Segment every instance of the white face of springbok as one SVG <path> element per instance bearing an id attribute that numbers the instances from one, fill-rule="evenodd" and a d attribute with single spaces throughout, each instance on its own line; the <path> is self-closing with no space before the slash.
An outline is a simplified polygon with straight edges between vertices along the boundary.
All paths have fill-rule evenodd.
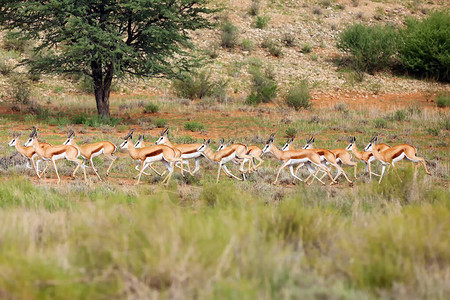
<path id="1" fill-rule="evenodd" d="M 127 149 L 130 142 L 131 144 L 132 142 L 132 137 L 133 133 L 135 130 L 136 129 L 132 129 L 127 135 L 127 136 L 124 137 L 124 141 L 120 144 L 119 149 Z"/>
<path id="2" fill-rule="evenodd" d="M 353 149 L 354 143 L 355 145 L 356 140 L 355 136 L 351 137 L 349 140 L 349 145 L 344 149 L 347 151 L 352 151 Z"/>
<path id="3" fill-rule="evenodd" d="M 281 151 L 285 151 L 289 150 L 292 143 L 294 139 L 294 137 L 290 138 L 292 139 L 288 138 L 286 142 L 281 149 Z"/>
<path id="4" fill-rule="evenodd" d="M 364 149 L 364 151 L 369 152 L 371 152 L 373 148 L 373 145 L 377 142 L 378 138 L 377 137 L 373 137 L 368 144 Z"/>
<path id="5" fill-rule="evenodd" d="M 315 137 L 311 136 L 310 138 L 306 138 L 306 143 L 304 147 L 302 148 L 305 149 L 311 149 L 315 140 Z"/>
<path id="6" fill-rule="evenodd" d="M 231 142 L 232 141 L 228 141 L 226 144 L 224 138 L 222 138 L 220 142 L 220 144 L 217 150 L 215 151 L 217 152 L 222 150 L 228 146 Z"/>
<path id="7" fill-rule="evenodd" d="M 160 131 L 160 136 L 156 142 L 155 143 L 156 145 L 160 145 L 166 143 L 168 139 L 168 134 L 169 130 L 167 127 L 166 129 L 161 132 Z"/>
<path id="8" fill-rule="evenodd" d="M 263 155 L 271 150 L 270 149 L 270 148 L 274 141 L 274 134 L 272 134 L 267 141 L 266 144 L 262 150 L 262 155 Z"/>
<path id="9" fill-rule="evenodd" d="M 75 136 L 75 135 L 74 131 L 70 131 L 68 135 L 67 134 L 67 138 L 66 141 L 62 144 L 65 145 L 71 145 L 71 143 L 73 139 Z"/>
<path id="10" fill-rule="evenodd" d="M 24 145 L 26 147 L 31 146 L 33 142 L 33 141 L 37 136 L 37 130 L 34 126 L 33 129 L 27 141 Z"/>
<path id="11" fill-rule="evenodd" d="M 137 142 L 134 145 L 134 147 L 137 149 L 144 147 L 143 146 L 144 139 L 145 135 L 139 135 Z"/>
<path id="12" fill-rule="evenodd" d="M 210 139 L 206 140 L 204 138 L 202 145 L 196 150 L 199 152 L 204 152 L 210 143 Z"/>
<path id="13" fill-rule="evenodd" d="M 8 146 L 12 147 L 16 145 L 17 141 L 21 134 L 13 134 L 12 139 L 8 144 Z"/>

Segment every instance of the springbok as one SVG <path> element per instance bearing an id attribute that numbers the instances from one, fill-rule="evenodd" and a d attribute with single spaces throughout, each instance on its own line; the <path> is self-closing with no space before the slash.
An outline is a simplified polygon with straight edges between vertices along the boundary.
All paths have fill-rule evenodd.
<path id="1" fill-rule="evenodd" d="M 401 182 L 401 179 L 395 168 L 395 163 L 401 160 L 406 159 L 411 161 L 415 163 L 414 179 L 417 175 L 417 169 L 419 161 L 423 166 L 426 172 L 426 174 L 431 175 L 426 166 L 424 158 L 415 156 L 417 152 L 416 148 L 408 144 L 403 144 L 399 145 L 380 151 L 380 147 L 377 143 L 378 139 L 375 135 L 370 141 L 369 144 L 365 147 L 364 151 L 368 151 L 373 153 L 374 157 L 382 163 L 382 170 L 379 182 L 380 184 L 383 177 L 386 167 L 391 165 L 395 173 Z"/>
<path id="2" fill-rule="evenodd" d="M 351 151 L 357 160 L 358 160 L 364 163 L 369 174 L 369 180 L 373 179 L 372 178 L 372 174 L 379 177 L 380 175 L 371 171 L 371 163 L 376 160 L 372 153 L 370 152 L 362 151 L 358 151 L 356 144 L 356 137 L 354 136 L 349 138 L 349 145 L 344 149 L 347 151 Z M 382 144 L 378 144 L 379 150 L 379 151 L 383 151 L 391 147 L 387 144 L 381 143 Z"/>
<path id="3" fill-rule="evenodd" d="M 216 182 L 218 183 L 222 167 L 228 175 L 233 177 L 239 180 L 242 180 L 233 174 L 226 168 L 225 164 L 235 159 L 236 158 L 241 160 L 239 171 L 243 174 L 243 180 L 245 180 L 246 180 L 245 175 L 250 170 L 244 170 L 245 158 L 248 161 L 250 166 L 251 164 L 252 157 L 246 154 L 248 150 L 246 145 L 240 144 L 232 144 L 217 152 L 213 152 L 209 146 L 210 142 L 210 139 L 206 140 L 204 138 L 203 144 L 197 149 L 209 160 L 215 162 L 219 164 L 217 178 Z"/>
<path id="4" fill-rule="evenodd" d="M 159 145 L 141 148 L 137 150 L 132 142 L 132 137 L 134 130 L 133 128 L 124 138 L 124 140 L 119 147 L 121 149 L 127 149 L 131 157 L 135 160 L 139 160 L 141 164 L 140 170 L 136 184 L 137 185 L 139 184 L 141 176 L 144 170 L 149 164 L 154 162 L 161 161 L 166 167 L 169 173 L 166 178 L 161 182 L 166 185 L 168 184 L 173 173 L 173 167 L 174 163 L 179 162 L 182 164 L 183 162 L 182 158 L 176 157 L 176 153 L 175 149 L 165 145 Z M 184 176 L 182 168 L 180 173 Z"/>
<path id="5" fill-rule="evenodd" d="M 246 154 L 252 156 L 253 160 L 252 162 L 253 166 L 255 164 L 254 160 L 256 159 L 258 162 L 258 164 L 252 168 L 251 172 L 255 171 L 264 161 L 261 157 L 262 155 L 262 149 L 255 145 L 247 146 L 248 150 Z M 230 141 L 226 143 L 225 142 L 224 138 L 223 137 L 218 148 L 216 151 L 217 152 L 223 149 L 229 145 L 233 141 Z M 238 158 L 237 160 L 236 158 L 232 161 L 236 164 L 240 164 L 241 163 Z M 245 160 L 244 165 L 246 161 Z"/>
<path id="6" fill-rule="evenodd" d="M 309 175 L 305 181 L 306 183 L 311 176 L 317 175 L 317 173 L 321 170 L 325 171 L 329 176 L 332 182 L 331 184 L 336 183 L 330 173 L 329 169 L 321 163 L 320 155 L 314 151 L 305 149 L 297 150 L 293 150 L 281 151 L 273 144 L 274 140 L 274 134 L 272 134 L 266 143 L 266 144 L 262 151 L 264 155 L 264 153 L 271 152 L 274 156 L 280 160 L 285 161 L 279 169 L 275 180 L 273 184 L 277 183 L 280 173 L 282 169 L 288 166 L 293 177 L 301 181 L 304 181 L 295 175 L 293 168 L 294 165 L 302 164 L 302 163 L 306 164 L 308 168 L 312 168 L 311 164 L 312 165 L 316 166 L 317 170 Z"/>
<path id="7" fill-rule="evenodd" d="M 33 127 L 33 130 L 30 135 L 28 140 L 25 144 L 26 148 L 31 145 L 38 155 L 45 161 L 47 161 L 47 165 L 42 174 L 46 174 L 45 173 L 49 166 L 49 161 L 51 161 L 53 165 L 55 171 L 58 178 L 58 185 L 61 181 L 56 165 L 55 161 L 64 158 L 77 164 L 77 165 L 71 176 L 75 178 L 76 173 L 83 163 L 83 161 L 77 158 L 80 156 L 80 151 L 76 147 L 69 145 L 63 145 L 49 146 L 42 148 L 37 138 L 37 131 L 36 127 Z M 84 172 L 84 179 L 87 183 L 86 172 L 84 166 L 82 168 Z"/>
<path id="8" fill-rule="evenodd" d="M 93 162 L 93 158 L 102 154 L 107 158 L 112 161 L 106 172 L 106 176 L 108 176 L 111 168 L 113 164 L 117 158 L 113 154 L 117 149 L 115 145 L 109 141 L 102 141 L 82 146 L 77 145 L 74 139 L 75 137 L 75 132 L 71 129 L 67 135 L 67 138 L 63 145 L 71 145 L 79 149 L 81 155 L 83 159 L 88 160 L 90 165 L 94 172 L 96 174 L 100 181 L 102 181 L 102 179 L 94 166 Z"/>
<path id="9" fill-rule="evenodd" d="M 39 163 L 41 159 L 37 160 L 35 164 L 34 160 L 34 156 L 38 157 L 38 155 L 32 146 L 24 147 L 20 144 L 19 138 L 21 135 L 20 133 L 18 134 L 13 134 L 12 136 L 12 140 L 7 144 L 11 147 L 15 147 L 18 152 L 27 159 L 27 163 L 26 167 L 30 169 L 33 168 L 36 173 L 38 177 L 39 178 L 40 178 L 39 169 Z M 51 145 L 48 143 L 44 143 L 40 142 L 40 147 L 44 148 Z M 30 167 L 30 163 L 31 161 L 31 165 Z"/>

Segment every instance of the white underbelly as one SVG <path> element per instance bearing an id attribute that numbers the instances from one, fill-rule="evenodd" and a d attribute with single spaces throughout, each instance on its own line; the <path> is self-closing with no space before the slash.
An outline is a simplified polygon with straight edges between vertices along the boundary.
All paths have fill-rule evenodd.
<path id="1" fill-rule="evenodd" d="M 226 157 L 222 158 L 222 163 L 226 163 L 232 160 L 236 157 L 236 152 L 233 152 L 232 154 Z"/>
<path id="2" fill-rule="evenodd" d="M 104 153 L 104 149 L 102 148 L 101 150 L 92 154 L 91 157 L 92 158 L 96 157 Z"/>
<path id="3" fill-rule="evenodd" d="M 307 158 L 303 158 L 301 159 L 291 159 L 288 161 L 288 165 L 295 165 L 297 164 L 309 162 L 309 159 Z"/>
<path id="4" fill-rule="evenodd" d="M 155 156 L 149 157 L 148 156 L 145 160 L 145 163 L 149 163 L 163 160 L 164 158 L 162 153 L 160 154 Z"/>
<path id="5" fill-rule="evenodd" d="M 181 157 L 183 159 L 190 159 L 197 158 L 203 155 L 202 154 L 202 153 L 197 151 L 197 152 L 186 154 L 182 154 Z"/>
<path id="6" fill-rule="evenodd" d="M 394 159 L 393 158 L 393 163 L 395 163 L 403 159 L 404 159 L 405 155 L 404 151 L 401 155 Z"/>
<path id="7" fill-rule="evenodd" d="M 62 153 L 62 154 L 55 155 L 51 158 L 54 160 L 57 160 L 62 159 L 66 157 L 66 153 Z"/>

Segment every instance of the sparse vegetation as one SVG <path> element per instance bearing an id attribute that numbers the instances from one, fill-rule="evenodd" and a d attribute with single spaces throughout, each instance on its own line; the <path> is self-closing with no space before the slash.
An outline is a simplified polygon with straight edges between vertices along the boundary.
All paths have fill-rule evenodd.
<path id="1" fill-rule="evenodd" d="M 204 130 L 204 125 L 196 121 L 193 121 L 185 123 L 184 128 L 187 130 L 195 132 L 198 131 Z"/>
<path id="2" fill-rule="evenodd" d="M 222 24 L 221 29 L 221 46 L 224 48 L 233 48 L 236 46 L 238 37 L 238 29 L 231 21 L 227 20 Z"/>
<path id="3" fill-rule="evenodd" d="M 31 86 L 29 81 L 25 76 L 19 75 L 15 75 L 9 79 L 9 88 L 11 93 L 11 97 L 12 97 L 14 101 L 20 104 L 29 104 L 31 100 Z"/>
<path id="4" fill-rule="evenodd" d="M 215 83 L 211 78 L 211 72 L 202 71 L 201 72 L 190 74 L 186 73 L 178 79 L 174 80 L 172 83 L 173 88 L 177 95 L 184 98 L 192 99 L 201 99 L 212 94 L 214 89 Z"/>
<path id="5" fill-rule="evenodd" d="M 163 118 L 156 118 L 158 119 L 154 119 L 152 123 L 158 128 L 162 128 L 166 127 L 167 123 L 167 120 Z"/>
<path id="6" fill-rule="evenodd" d="M 374 120 L 374 127 L 377 128 L 386 128 L 388 124 L 388 121 L 384 118 L 378 118 Z"/>
<path id="7" fill-rule="evenodd" d="M 241 49 L 245 51 L 252 51 L 254 48 L 254 42 L 252 40 L 248 39 L 243 39 L 241 42 Z"/>
<path id="8" fill-rule="evenodd" d="M 308 43 L 306 43 L 302 45 L 301 52 L 305 54 L 311 53 L 313 49 L 313 48 L 312 44 Z"/>
<path id="9" fill-rule="evenodd" d="M 296 46 L 296 39 L 294 34 L 290 33 L 285 33 L 282 38 L 282 42 L 288 47 L 292 47 Z"/>
<path id="10" fill-rule="evenodd" d="M 307 81 L 303 80 L 302 81 L 290 89 L 289 91 L 284 98 L 284 100 L 287 106 L 294 108 L 295 110 L 306 109 L 310 107 L 311 105 L 310 101 L 311 97 Z"/>
<path id="11" fill-rule="evenodd" d="M 260 0 L 252 0 L 248 11 L 251 16 L 257 16 L 259 14 L 261 5 L 260 4 Z"/>
<path id="12" fill-rule="evenodd" d="M 264 48 L 267 48 L 270 54 L 276 57 L 278 57 L 282 56 L 282 49 L 281 47 L 277 45 L 276 41 L 275 41 L 271 39 L 264 39 L 261 46 Z"/>
<path id="13" fill-rule="evenodd" d="M 435 104 L 436 102 L 437 107 L 443 108 L 446 107 L 450 107 L 450 94 L 446 93 L 440 93 L 436 96 L 435 100 Z"/>
<path id="14" fill-rule="evenodd" d="M 270 102 L 276 97 L 277 93 L 277 85 L 274 78 L 274 75 L 270 67 L 266 68 L 264 72 L 262 71 L 260 67 L 250 67 L 249 72 L 252 76 L 252 82 L 251 93 L 247 96 L 246 103 L 251 105 L 255 105 L 261 103 L 265 103 Z"/>
<path id="15" fill-rule="evenodd" d="M 254 24 L 255 28 L 262 29 L 266 28 L 268 25 L 269 20 L 270 22 L 270 17 L 264 16 L 256 16 L 255 22 Z"/>
<path id="16" fill-rule="evenodd" d="M 159 106 L 157 104 L 153 103 L 150 103 L 145 106 L 145 112 L 150 113 L 155 113 L 159 112 Z"/>

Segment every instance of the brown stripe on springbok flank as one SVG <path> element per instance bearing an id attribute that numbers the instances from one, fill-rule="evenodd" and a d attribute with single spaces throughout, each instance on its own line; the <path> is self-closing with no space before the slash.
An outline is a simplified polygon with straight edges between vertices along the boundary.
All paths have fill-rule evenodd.
<path id="1" fill-rule="evenodd" d="M 302 159 L 308 156 L 305 154 L 298 154 L 300 155 L 291 156 L 290 159 Z"/>
<path id="2" fill-rule="evenodd" d="M 229 151 L 225 153 L 223 157 L 227 157 L 231 155 L 231 154 L 235 152 L 235 151 L 236 150 L 233 149 L 229 150 Z"/>
<path id="3" fill-rule="evenodd" d="M 190 154 L 198 152 L 197 149 L 193 149 L 191 150 L 182 152 L 182 154 Z"/>
<path id="4" fill-rule="evenodd" d="M 400 156 L 404 151 L 404 149 L 400 149 L 396 150 L 393 154 L 392 159 L 394 159 Z"/>
<path id="5" fill-rule="evenodd" d="M 162 153 L 163 151 L 163 149 L 158 149 L 156 150 L 145 154 L 146 157 L 151 157 L 156 156 Z"/>
<path id="6" fill-rule="evenodd" d="M 91 153 L 92 154 L 99 152 L 103 147 L 103 145 L 99 144 L 101 145 L 97 145 L 97 147 L 92 150 Z"/>
<path id="7" fill-rule="evenodd" d="M 58 155 L 63 153 L 67 151 L 67 148 L 60 148 L 60 147 L 56 149 L 55 148 L 52 152 L 51 150 L 51 155 Z"/>

